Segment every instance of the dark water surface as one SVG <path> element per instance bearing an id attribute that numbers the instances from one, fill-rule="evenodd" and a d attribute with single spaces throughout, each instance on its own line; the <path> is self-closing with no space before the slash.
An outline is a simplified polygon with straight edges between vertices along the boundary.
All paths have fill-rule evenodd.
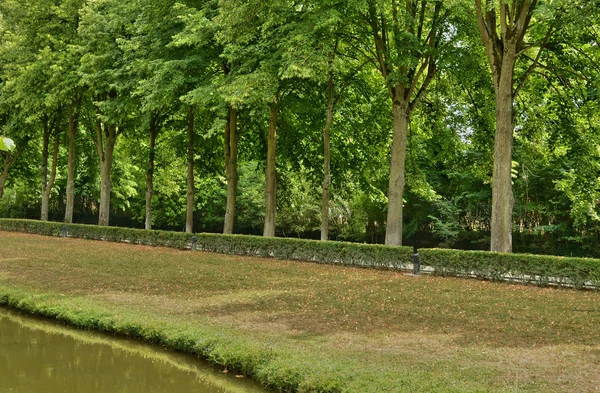
<path id="1" fill-rule="evenodd" d="M 0 393 L 100 393 L 185 393 L 189 392 L 206 393 L 223 393 L 230 392 L 251 393 L 266 392 L 252 382 L 219 372 L 194 357 L 165 351 L 159 347 L 142 344 L 135 341 L 71 329 L 48 321 L 27 317 L 0 307 Z"/>

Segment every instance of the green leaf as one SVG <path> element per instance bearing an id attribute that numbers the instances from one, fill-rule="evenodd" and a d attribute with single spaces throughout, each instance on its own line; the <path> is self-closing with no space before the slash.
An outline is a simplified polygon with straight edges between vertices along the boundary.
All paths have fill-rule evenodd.
<path id="1" fill-rule="evenodd" d="M 15 146 L 15 144 L 12 139 L 6 137 L 0 136 L 0 151 L 10 151 L 14 150 Z"/>

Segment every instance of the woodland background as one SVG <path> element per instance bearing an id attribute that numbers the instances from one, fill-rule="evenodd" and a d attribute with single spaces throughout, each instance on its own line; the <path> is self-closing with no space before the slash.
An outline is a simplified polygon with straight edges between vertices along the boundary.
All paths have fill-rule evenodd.
<path id="1" fill-rule="evenodd" d="M 600 257 L 600 9 L 597 1 L 345 0 L 219 0 L 191 1 L 149 0 L 3 0 L 0 4 L 0 134 L 14 139 L 16 150 L 0 153 L 0 216 L 175 230 L 256 234 L 383 243 L 393 218 L 404 245 L 490 250 L 494 184 L 501 170 L 515 201 L 508 218 L 513 251 Z M 497 120 L 503 82 L 510 92 L 508 123 Z M 494 151 L 501 131 L 507 136 L 503 165 Z M 514 67 L 514 73 L 494 74 L 503 67 Z M 510 197 L 499 195 L 496 199 L 511 205 Z M 509 75 L 506 83 L 497 75 Z"/>

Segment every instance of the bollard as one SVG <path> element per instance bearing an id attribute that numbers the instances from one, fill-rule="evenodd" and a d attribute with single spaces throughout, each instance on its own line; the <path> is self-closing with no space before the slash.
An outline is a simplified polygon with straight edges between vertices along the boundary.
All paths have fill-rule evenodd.
<path id="1" fill-rule="evenodd" d="M 413 255 L 413 275 L 418 276 L 416 275 L 420 275 L 420 262 L 418 252 Z"/>
<path id="2" fill-rule="evenodd" d="M 192 251 L 196 251 L 197 245 L 197 240 L 196 236 L 192 236 L 191 241 L 191 249 Z"/>
<path id="3" fill-rule="evenodd" d="M 61 229 L 61 237 L 66 237 L 67 235 L 67 229 L 66 225 L 63 225 Z"/>

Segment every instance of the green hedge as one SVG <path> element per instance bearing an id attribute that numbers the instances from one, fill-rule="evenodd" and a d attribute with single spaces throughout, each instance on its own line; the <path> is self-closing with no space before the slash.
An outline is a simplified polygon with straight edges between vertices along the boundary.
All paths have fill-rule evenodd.
<path id="1" fill-rule="evenodd" d="M 112 227 L 101 227 L 93 225 L 66 224 L 68 237 L 171 247 L 181 249 L 191 248 L 192 235 L 196 237 L 196 249 L 206 251 L 228 254 L 268 257 L 285 260 L 293 260 L 367 267 L 402 269 L 408 269 L 412 261 L 412 249 L 408 247 L 398 247 L 340 242 L 323 242 L 312 240 L 289 238 L 270 238 L 242 235 L 227 235 L 203 233 L 194 235 L 178 232 Z M 449 276 L 467 276 L 495 280 L 506 280 L 543 285 L 561 285 L 579 288 L 592 286 L 600 289 L 600 260 L 579 258 L 521 254 L 508 254 L 479 251 L 468 251 L 445 249 L 419 249 L 421 265 L 433 268 L 434 274 Z M 38 234 L 50 236 L 60 236 L 63 223 L 13 219 L 0 219 L 0 230 Z"/>
<path id="2" fill-rule="evenodd" d="M 285 260 L 293 260 L 367 267 L 402 269 L 412 262 L 412 248 L 338 242 L 324 242 L 304 239 L 286 238 L 266 238 L 257 236 L 212 234 L 202 233 L 193 235 L 179 232 L 150 230 L 114 227 L 101 227 L 93 225 L 66 224 L 67 234 L 70 237 L 172 247 L 180 249 L 191 248 L 192 235 L 197 238 L 196 249 L 206 251 L 228 254 L 268 257 Z M 38 234 L 50 236 L 60 236 L 63 223 L 13 219 L 0 219 L 0 230 Z"/>
<path id="3" fill-rule="evenodd" d="M 139 229 L 115 227 L 101 227 L 93 225 L 73 224 L 66 224 L 55 222 L 45 222 L 33 220 L 9 219 L 0 219 L 0 230 L 18 232 L 37 234 L 49 236 L 60 236 L 64 224 L 66 227 L 68 237 L 80 238 L 96 240 L 103 240 L 117 242 L 126 242 L 151 245 L 157 245 L 183 249 L 188 248 L 192 237 L 191 234 L 166 231 L 148 231 Z"/>
<path id="4" fill-rule="evenodd" d="M 419 249 L 419 255 L 421 263 L 434 268 L 434 274 L 460 276 L 471 276 L 484 279 L 499 280 L 509 280 L 524 283 L 532 283 L 540 285 L 549 285 L 572 286 L 577 288 L 590 287 L 600 288 L 600 260 L 596 259 L 522 254 L 512 254 L 481 251 L 470 251 L 443 249 Z"/>

